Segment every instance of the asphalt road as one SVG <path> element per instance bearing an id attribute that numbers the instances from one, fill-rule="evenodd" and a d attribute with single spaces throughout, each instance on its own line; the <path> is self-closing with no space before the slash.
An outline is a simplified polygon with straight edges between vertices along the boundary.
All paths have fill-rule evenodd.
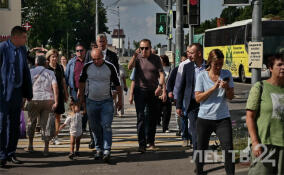
<path id="1" fill-rule="evenodd" d="M 115 117 L 113 124 L 113 145 L 111 163 L 105 163 L 100 160 L 93 160 L 94 151 L 88 148 L 89 137 L 87 132 L 81 142 L 80 157 L 72 161 L 67 158 L 69 150 L 69 138 L 67 129 L 60 133 L 60 137 L 61 145 L 51 145 L 50 152 L 52 153 L 47 157 L 42 156 L 43 145 L 40 139 L 40 135 L 37 133 L 35 140 L 35 148 L 36 152 L 32 154 L 25 151 L 27 147 L 27 139 L 20 139 L 18 146 L 17 155 L 20 160 L 24 161 L 24 164 L 18 165 L 8 164 L 8 168 L 0 169 L 0 175 L 49 175 L 81 174 L 85 175 L 92 174 L 120 174 L 157 175 L 161 174 L 174 175 L 194 174 L 194 164 L 192 161 L 192 149 L 181 147 L 182 142 L 180 138 L 175 136 L 176 126 L 175 118 L 173 113 L 170 126 L 172 133 L 162 133 L 159 126 L 157 130 L 156 143 L 157 149 L 153 151 L 148 151 L 144 154 L 137 153 L 138 143 L 137 145 L 136 123 L 135 110 L 133 105 L 129 105 L 126 101 L 126 114 L 123 118 Z M 248 93 L 251 86 L 250 84 L 235 83 L 235 90 L 236 98 L 228 103 L 231 113 L 231 117 L 238 125 L 243 126 L 241 117 L 245 115 L 245 105 Z M 205 164 L 205 170 L 210 174 L 225 174 L 223 163 Z M 248 168 L 248 164 L 236 164 L 236 174 L 247 174 Z"/>

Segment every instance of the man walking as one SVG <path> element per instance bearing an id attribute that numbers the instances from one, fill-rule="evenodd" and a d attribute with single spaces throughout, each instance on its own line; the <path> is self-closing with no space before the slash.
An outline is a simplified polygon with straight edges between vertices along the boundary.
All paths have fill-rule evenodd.
<path id="1" fill-rule="evenodd" d="M 0 43 L 0 110 L 0 166 L 5 166 L 7 161 L 10 161 L 16 164 L 22 163 L 16 158 L 15 154 L 19 137 L 20 131 L 20 114 L 23 103 L 23 98 L 28 98 L 26 99 L 31 100 L 33 96 L 32 87 L 31 77 L 27 62 L 27 51 L 25 47 L 25 44 L 27 40 L 27 33 L 24 27 L 16 26 L 11 30 L 11 40 Z"/>
<path id="2" fill-rule="evenodd" d="M 184 114 L 182 129 L 184 133 L 191 134 L 192 138 L 193 146 L 194 150 L 196 150 L 197 143 L 196 132 L 196 119 L 198 114 L 199 108 L 199 104 L 196 102 L 194 94 L 196 78 L 201 71 L 204 71 L 206 66 L 205 61 L 203 58 L 202 49 L 203 51 L 202 46 L 198 43 L 194 43 L 189 46 L 188 53 L 189 59 L 192 61 L 186 64 L 185 63 L 182 73 L 181 79 L 178 86 L 177 95 L 176 113 L 180 116 L 182 116 L 182 108 L 184 103 Z M 188 128 L 188 121 L 190 125 Z"/>
<path id="3" fill-rule="evenodd" d="M 147 39 L 140 40 L 140 45 L 139 49 L 137 49 L 129 63 L 128 68 L 131 69 L 135 67 L 135 79 L 134 98 L 137 116 L 137 128 L 139 147 L 139 152 L 144 153 L 146 150 L 146 144 L 148 143 L 151 149 L 155 149 L 155 138 L 157 119 L 159 112 L 158 110 L 159 106 L 158 96 L 162 96 L 162 101 L 165 102 L 166 100 L 166 96 L 165 77 L 162 65 L 159 56 L 155 55 L 151 53 L 151 41 Z M 149 110 L 148 133 L 147 140 L 146 142 L 145 127 L 145 110 L 146 104 Z"/>
<path id="4" fill-rule="evenodd" d="M 66 67 L 65 75 L 66 83 L 67 87 L 69 87 L 69 92 L 71 99 L 72 97 L 74 101 L 78 101 L 77 97 L 79 85 L 79 81 L 80 75 L 84 66 L 87 62 L 86 58 L 85 60 L 86 54 L 86 50 L 83 44 L 82 43 L 78 43 L 75 47 L 76 52 L 76 56 L 71 59 L 68 63 Z M 86 126 L 88 117 L 85 113 L 82 119 L 82 127 L 83 131 L 86 131 Z M 92 139 L 92 134 L 91 137 Z"/>
<path id="5" fill-rule="evenodd" d="M 122 92 L 117 72 L 113 64 L 103 59 L 103 54 L 101 50 L 96 48 L 92 50 L 91 55 L 93 59 L 93 62 L 90 62 L 85 65 L 80 78 L 79 94 L 78 95 L 80 98 L 80 102 L 84 102 L 84 94 L 86 97 L 86 103 L 88 118 L 91 130 L 94 132 L 94 137 L 96 150 L 95 159 L 103 158 L 104 161 L 108 162 L 110 159 L 110 154 L 112 142 L 112 128 L 111 128 L 113 117 L 114 108 L 113 107 L 113 101 L 111 93 L 111 89 L 110 85 L 112 82 L 115 87 L 118 93 L 118 100 L 117 104 L 119 111 L 121 108 L 121 98 Z"/>

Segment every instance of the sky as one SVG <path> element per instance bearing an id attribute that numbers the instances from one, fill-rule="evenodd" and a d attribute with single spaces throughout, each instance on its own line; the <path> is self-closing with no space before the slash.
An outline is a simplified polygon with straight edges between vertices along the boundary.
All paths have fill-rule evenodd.
<path id="1" fill-rule="evenodd" d="M 152 47 L 160 43 L 165 46 L 167 43 L 166 35 L 155 35 L 156 17 L 156 13 L 166 13 L 152 0 L 120 0 L 118 4 L 119 5 L 120 23 L 120 28 L 123 29 L 126 36 L 126 40 L 125 43 L 128 43 L 128 38 L 130 41 L 130 47 L 133 48 L 133 40 L 139 41 L 144 38 L 149 38 L 152 42 Z M 201 0 L 201 5 L 200 9 L 201 13 L 201 22 L 212 18 L 219 17 L 224 7 L 222 5 L 223 0 Z M 119 20 L 117 11 L 118 11 L 117 5 L 113 4 L 118 0 L 101 0 L 107 8 L 107 15 L 108 21 L 107 25 L 112 33 L 114 28 L 118 29 L 118 22 Z M 108 40 L 111 44 L 111 38 L 108 34 Z M 189 31 L 185 28 L 184 32 L 185 34 Z M 173 31 L 173 37 L 175 32 Z M 129 46 L 126 44 L 126 48 Z M 172 8 L 175 9 L 175 6 Z"/>

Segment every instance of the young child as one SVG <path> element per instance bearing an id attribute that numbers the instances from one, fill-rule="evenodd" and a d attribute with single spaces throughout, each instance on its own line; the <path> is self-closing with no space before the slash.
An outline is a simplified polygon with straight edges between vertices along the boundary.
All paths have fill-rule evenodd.
<path id="1" fill-rule="evenodd" d="M 78 102 L 74 102 L 72 99 L 69 105 L 72 112 L 68 116 L 65 121 L 60 127 L 59 130 L 61 130 L 67 125 L 71 126 L 70 127 L 70 154 L 67 156 L 72 160 L 75 156 L 79 156 L 80 141 L 82 133 L 82 119 L 83 115 L 80 112 L 80 104 L 79 106 Z M 76 142 L 76 150 L 74 154 L 74 146 Z"/>

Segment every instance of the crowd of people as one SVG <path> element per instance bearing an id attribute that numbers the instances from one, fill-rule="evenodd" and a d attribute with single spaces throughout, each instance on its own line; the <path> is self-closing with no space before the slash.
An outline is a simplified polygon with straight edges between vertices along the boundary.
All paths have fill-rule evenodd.
<path id="1" fill-rule="evenodd" d="M 70 131 L 70 154 L 67 156 L 71 159 L 79 155 L 80 140 L 88 122 L 91 140 L 88 148 L 96 148 L 94 159 L 109 162 L 111 157 L 112 137 L 112 123 L 114 115 L 120 112 L 120 116 L 124 115 L 123 90 L 127 91 L 125 70 L 119 63 L 119 59 L 116 54 L 107 48 L 107 38 L 105 34 L 98 34 L 95 42 L 91 44 L 91 50 L 87 50 L 81 42 L 75 46 L 76 54 L 69 61 L 65 55 L 60 56 L 58 51 L 54 49 L 48 50 L 41 48 L 30 49 L 30 53 L 35 51 L 35 59 L 29 58 L 25 46 L 27 38 L 27 33 L 24 28 L 17 26 L 11 30 L 11 39 L 5 42 L 0 43 L 0 92 L 0 163 L 3 168 L 9 160 L 16 164 L 22 163 L 15 155 L 19 136 L 20 114 L 22 109 L 28 111 L 27 134 L 29 139 L 28 152 L 33 152 L 33 140 L 37 124 L 41 129 L 42 138 L 44 145 L 43 156 L 49 155 L 49 143 L 59 144 L 58 134 L 68 124 Z M 130 78 L 131 82 L 129 97 L 130 104 L 135 103 L 137 118 L 138 151 L 144 153 L 148 150 L 156 150 L 155 142 L 156 128 L 161 122 L 162 132 L 170 132 L 169 124 L 172 111 L 172 104 L 176 105 L 177 135 L 181 135 L 183 141 L 181 146 L 192 146 L 195 159 L 196 174 L 204 174 L 203 166 L 206 162 L 204 159 L 211 135 L 214 131 L 221 142 L 221 148 L 224 152 L 225 172 L 230 175 L 235 173 L 235 165 L 232 159 L 233 141 L 232 124 L 227 99 L 232 100 L 234 96 L 234 84 L 232 75 L 230 71 L 222 69 L 225 57 L 221 50 L 217 49 L 211 50 L 206 61 L 204 60 L 202 44 L 194 43 L 188 46 L 185 53 L 181 58 L 181 63 L 175 68 L 170 65 L 169 58 L 165 55 L 158 56 L 153 50 L 150 39 L 142 39 L 128 64 L 128 69 L 132 71 Z M 247 124 L 252 143 L 252 162 L 249 174 L 280 174 L 284 172 L 283 160 L 284 154 L 284 114 L 283 110 L 284 90 L 284 57 L 280 55 L 269 57 L 268 66 L 271 72 L 271 78 L 255 84 L 251 90 L 246 107 L 247 113 Z M 256 159 L 263 153 L 260 144 L 265 145 L 269 150 L 264 154 L 275 153 L 273 158 L 277 161 L 276 167 Z M 64 123 L 60 124 L 60 117 L 69 109 L 65 109 L 66 103 L 70 106 L 69 113 Z M 54 134 L 50 133 L 49 123 L 52 116 L 54 120 Z"/>

